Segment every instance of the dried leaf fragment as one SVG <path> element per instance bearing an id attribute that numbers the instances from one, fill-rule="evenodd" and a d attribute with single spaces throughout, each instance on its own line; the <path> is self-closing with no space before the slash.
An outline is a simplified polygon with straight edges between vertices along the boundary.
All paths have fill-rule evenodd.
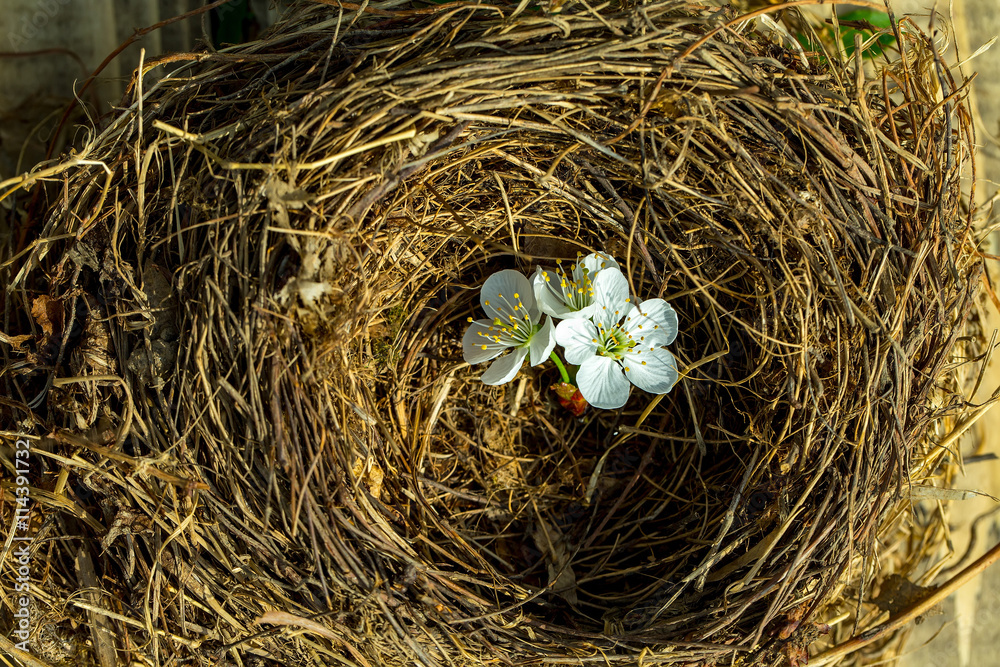
<path id="1" fill-rule="evenodd" d="M 575 573 L 570 563 L 572 554 L 572 550 L 566 538 L 559 529 L 541 517 L 537 517 L 537 522 L 532 532 L 532 537 L 538 550 L 542 552 L 545 558 L 549 577 L 549 585 L 555 593 L 571 604 L 576 605 L 578 601 L 577 588 Z"/>
<path id="2" fill-rule="evenodd" d="M 46 336 L 52 336 L 58 332 L 61 332 L 63 324 L 63 310 L 61 302 L 46 295 L 39 295 L 32 303 L 32 315 Z"/>

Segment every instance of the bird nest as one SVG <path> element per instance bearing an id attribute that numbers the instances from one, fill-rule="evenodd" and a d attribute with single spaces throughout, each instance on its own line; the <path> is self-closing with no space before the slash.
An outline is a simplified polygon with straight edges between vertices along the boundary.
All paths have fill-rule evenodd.
<path id="1" fill-rule="evenodd" d="M 909 515 L 908 484 L 943 478 L 953 461 L 934 446 L 964 405 L 956 353 L 983 271 L 960 178 L 971 159 L 971 127 L 964 92 L 928 38 L 906 20 L 892 25 L 897 50 L 875 63 L 841 53 L 790 48 L 779 26 L 708 6 L 668 1 L 601 5 L 571 0 L 546 6 L 454 3 L 413 10 L 390 3 L 301 3 L 259 42 L 145 62 L 142 73 L 174 67 L 160 79 L 136 77 L 122 108 L 79 143 L 77 152 L 3 187 L 23 208 L 6 257 L 4 422 L 32 443 L 33 652 L 55 665 L 210 661 L 214 664 L 795 664 L 816 639 L 832 646 L 875 617 L 871 600 L 885 573 L 874 563 L 887 532 L 903 523 L 914 541 L 922 529 Z M 485 278 L 502 269 L 530 270 L 599 250 L 616 259 L 638 299 L 665 298 L 680 317 L 672 347 L 682 378 L 669 394 L 634 392 L 624 408 L 568 414 L 551 391 L 561 378 L 549 364 L 526 368 L 509 384 L 488 387 L 462 357 L 461 339 Z"/>

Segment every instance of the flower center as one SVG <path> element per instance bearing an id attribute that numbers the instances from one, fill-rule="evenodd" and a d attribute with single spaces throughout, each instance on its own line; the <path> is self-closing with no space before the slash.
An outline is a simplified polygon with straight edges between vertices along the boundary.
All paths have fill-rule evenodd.
<path id="1" fill-rule="evenodd" d="M 494 307 L 499 314 L 489 328 L 489 333 L 482 332 L 478 334 L 496 343 L 510 347 L 520 347 L 528 344 L 535 332 L 541 327 L 532 323 L 527 309 L 523 304 L 518 293 L 513 293 L 513 299 L 509 299 L 499 292 L 495 300 L 486 301 L 485 305 Z"/>
<path id="2" fill-rule="evenodd" d="M 543 271 L 542 275 L 547 289 L 566 304 L 572 310 L 581 310 L 591 304 L 594 294 L 594 290 L 589 270 L 580 264 L 571 265 L 571 273 L 567 274 L 560 264 L 557 268 L 555 277 L 558 279 L 558 283 L 552 281 L 552 275 L 547 271 Z"/>
<path id="3" fill-rule="evenodd" d="M 619 361 L 623 359 L 624 355 L 636 346 L 636 342 L 628 332 L 616 326 L 609 330 L 599 326 L 599 334 L 597 354 L 603 356 Z"/>

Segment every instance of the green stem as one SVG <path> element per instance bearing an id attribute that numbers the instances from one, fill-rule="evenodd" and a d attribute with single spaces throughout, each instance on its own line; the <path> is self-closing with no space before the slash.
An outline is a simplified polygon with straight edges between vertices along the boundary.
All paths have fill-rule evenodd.
<path id="1" fill-rule="evenodd" d="M 565 366 L 560 358 L 556 352 L 552 351 L 550 355 L 550 359 L 555 363 L 561 374 L 563 381 L 568 384 L 572 384 L 569 374 Z"/>

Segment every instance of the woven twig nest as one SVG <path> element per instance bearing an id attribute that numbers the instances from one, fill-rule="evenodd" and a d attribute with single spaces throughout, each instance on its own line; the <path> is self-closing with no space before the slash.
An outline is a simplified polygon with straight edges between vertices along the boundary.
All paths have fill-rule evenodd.
<path id="1" fill-rule="evenodd" d="M 908 482 L 937 475 L 946 458 L 928 455 L 937 420 L 959 404 L 951 350 L 972 306 L 981 270 L 959 179 L 970 158 L 970 124 L 962 93 L 927 38 L 904 21 L 894 31 L 902 57 L 872 78 L 857 59 L 793 51 L 726 11 L 676 2 L 600 7 L 569 2 L 560 8 L 456 3 L 427 9 L 301 5 L 261 41 L 198 55 L 160 81 L 134 82 L 126 106 L 71 157 L 20 185 L 28 211 L 7 264 L 5 418 L 36 440 L 44 521 L 34 563 L 46 563 L 36 636 L 90 637 L 78 622 L 102 623 L 90 643 L 48 655 L 82 664 L 118 655 L 158 664 L 211 659 L 213 664 L 775 664 L 800 658 L 842 600 L 851 615 L 871 599 L 879 532 L 906 511 Z M 526 367 L 511 384 L 489 388 L 462 359 L 460 340 L 485 277 L 504 268 L 524 271 L 596 250 L 616 257 L 638 298 L 664 297 L 681 317 L 673 347 L 683 377 L 671 393 L 656 398 L 637 390 L 621 411 L 591 410 L 578 420 L 561 409 L 549 389 L 560 377 L 550 366 Z M 843 615 L 827 643 L 850 636 L 854 616 Z"/>

